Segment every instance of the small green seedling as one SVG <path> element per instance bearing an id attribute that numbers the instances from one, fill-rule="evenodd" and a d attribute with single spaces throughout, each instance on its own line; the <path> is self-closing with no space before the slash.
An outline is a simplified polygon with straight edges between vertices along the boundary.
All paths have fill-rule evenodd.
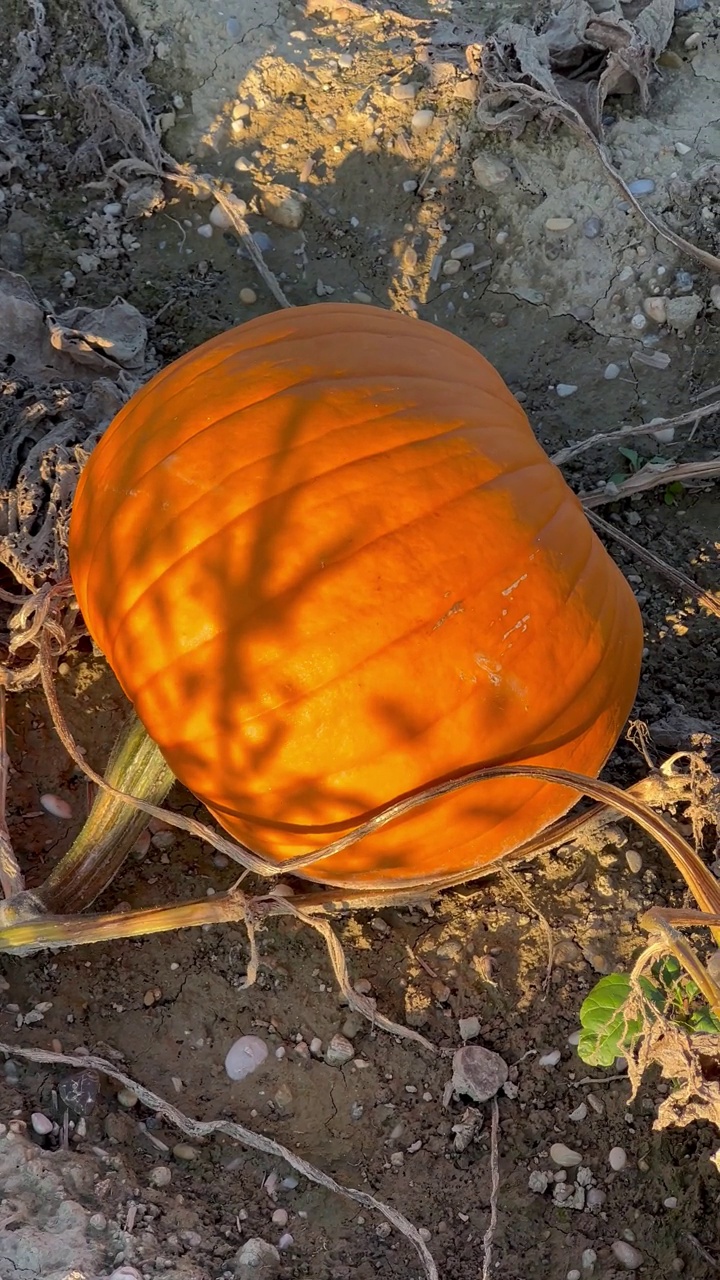
<path id="1" fill-rule="evenodd" d="M 720 1033 L 720 1020 L 700 998 L 697 984 L 687 976 L 675 956 L 667 956 L 656 962 L 651 969 L 651 977 L 640 977 L 639 982 L 640 990 L 645 999 L 644 1009 L 638 1009 L 638 1000 L 633 995 L 629 974 L 612 974 L 601 978 L 584 1001 L 580 1011 L 581 1032 L 577 1052 L 582 1061 L 592 1066 L 611 1067 L 616 1059 L 632 1051 L 648 1022 L 654 1021 L 655 1011 L 692 1033 Z"/>

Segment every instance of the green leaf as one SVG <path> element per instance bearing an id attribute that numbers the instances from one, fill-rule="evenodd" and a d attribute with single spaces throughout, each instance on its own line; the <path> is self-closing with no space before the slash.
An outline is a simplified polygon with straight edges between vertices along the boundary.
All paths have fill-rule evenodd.
<path id="1" fill-rule="evenodd" d="M 618 452 L 629 461 L 633 470 L 638 469 L 640 461 L 639 453 L 627 447 L 619 447 Z"/>
<path id="2" fill-rule="evenodd" d="M 615 473 L 609 478 L 609 482 L 613 484 L 617 487 L 620 487 L 624 481 L 628 478 L 627 473 Z"/>
<path id="3" fill-rule="evenodd" d="M 707 1007 L 691 1013 L 688 1021 L 690 1028 L 697 1033 L 702 1033 L 717 1034 L 720 1030 L 720 1019 L 715 1015 Z"/>
<path id="4" fill-rule="evenodd" d="M 580 1010 L 581 1033 L 578 1048 L 578 1056 L 589 1065 L 611 1067 L 618 1056 L 622 1056 L 631 1047 L 642 1031 L 644 1019 L 641 1015 L 628 1019 L 624 1007 L 632 991 L 628 974 L 611 974 L 602 978 L 587 996 Z M 641 988 L 652 1004 L 661 1010 L 664 1002 L 663 993 L 647 979 L 640 979 Z"/>

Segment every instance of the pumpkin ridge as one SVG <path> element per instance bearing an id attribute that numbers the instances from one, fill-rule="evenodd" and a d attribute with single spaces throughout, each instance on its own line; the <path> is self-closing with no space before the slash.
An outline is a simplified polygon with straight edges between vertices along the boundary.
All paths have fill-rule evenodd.
<path id="1" fill-rule="evenodd" d="M 222 537 L 224 542 L 228 532 L 238 521 L 261 510 L 268 503 L 306 485 L 302 480 L 288 490 L 255 504 L 252 508 L 235 516 L 223 525 L 215 529 L 198 543 L 173 559 L 163 570 L 149 581 L 143 590 L 127 607 L 115 625 L 112 635 L 108 633 L 106 644 L 111 653 L 128 617 L 151 591 L 155 590 L 159 583 L 187 559 L 216 539 Z M 431 513 L 423 512 L 402 524 L 395 523 L 391 529 L 386 529 L 353 549 L 351 553 L 332 562 L 334 567 L 340 567 L 345 560 L 352 558 L 387 539 L 396 539 L 398 534 L 403 533 L 453 504 L 462 502 L 470 495 L 490 486 L 507 477 L 545 466 L 541 461 L 504 471 L 483 482 L 474 484 L 433 507 Z M 297 589 L 293 583 L 263 603 L 277 602 Z M 198 645 L 184 651 L 181 657 L 190 656 L 205 645 L 213 642 L 214 636 L 201 641 Z M 419 474 L 425 470 L 433 471 L 437 464 L 436 460 L 432 460 L 425 466 L 415 469 L 413 474 Z M 244 623 L 253 617 L 254 612 L 243 616 Z M 561 506 L 566 500 L 567 495 L 561 494 Z M 150 680 L 161 673 L 161 669 L 151 675 Z M 327 474 L 333 474 L 336 468 L 331 468 Z M 222 634 L 228 628 L 223 628 L 216 635 Z M 164 525 L 164 531 L 171 527 Z"/>

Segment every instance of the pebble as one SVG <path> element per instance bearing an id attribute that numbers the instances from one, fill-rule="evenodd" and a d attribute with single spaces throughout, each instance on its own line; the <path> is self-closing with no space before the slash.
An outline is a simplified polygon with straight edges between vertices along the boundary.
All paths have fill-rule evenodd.
<path id="1" fill-rule="evenodd" d="M 628 183 L 628 189 L 632 195 L 637 196 L 652 194 L 655 190 L 656 185 L 653 179 L 647 178 L 636 179 Z"/>
<path id="2" fill-rule="evenodd" d="M 583 233 L 586 238 L 591 239 L 597 238 L 601 233 L 603 229 L 603 224 L 601 219 L 596 216 L 591 216 L 585 220 L 583 227 Z"/>
<path id="3" fill-rule="evenodd" d="M 675 277 L 675 285 L 678 291 L 686 293 L 692 291 L 694 284 L 694 279 L 690 272 L 683 270 L 677 270 Z"/>
<path id="4" fill-rule="evenodd" d="M 508 1079 L 508 1067 L 505 1061 L 497 1054 L 480 1046 L 469 1046 L 456 1051 L 453 1057 L 452 1082 L 452 1090 L 457 1095 L 466 1094 L 479 1104 L 492 1099 Z"/>
<path id="5" fill-rule="evenodd" d="M 53 1122 L 41 1112 L 33 1112 L 31 1116 L 31 1126 L 34 1132 L 40 1135 L 45 1136 L 51 1133 L 53 1129 Z"/>
<path id="6" fill-rule="evenodd" d="M 133 1266 L 129 1264 L 124 1264 L 113 1270 L 108 1279 L 109 1280 L 143 1280 L 142 1274 Z"/>
<path id="7" fill-rule="evenodd" d="M 474 159 L 472 163 L 473 176 L 477 184 L 484 190 L 493 191 L 512 181 L 512 171 L 508 165 L 493 155 L 481 154 Z"/>
<path id="8" fill-rule="evenodd" d="M 450 257 L 451 259 L 460 261 L 473 256 L 475 250 L 475 246 L 472 242 L 467 242 L 451 250 Z"/>
<path id="9" fill-rule="evenodd" d="M 444 263 L 442 268 L 443 274 L 449 276 L 457 274 L 461 269 L 461 265 L 459 261 L 450 258 Z"/>
<path id="10" fill-rule="evenodd" d="M 345 1036 L 337 1034 L 331 1040 L 326 1049 L 324 1057 L 327 1064 L 331 1066 L 341 1067 L 351 1061 L 355 1054 L 355 1050 L 352 1044 Z"/>
<path id="11" fill-rule="evenodd" d="M 558 383 L 555 388 L 557 395 L 562 398 L 566 398 L 574 394 L 578 389 L 577 385 L 572 384 Z"/>
<path id="12" fill-rule="evenodd" d="M 316 1058 L 320 1058 L 322 1055 L 322 1041 L 320 1037 L 313 1037 L 309 1045 L 310 1054 Z"/>
<path id="13" fill-rule="evenodd" d="M 285 1250 L 291 1247 L 294 1243 L 294 1237 L 288 1232 L 282 1234 L 278 1242 L 278 1248 L 281 1250 Z"/>
<path id="14" fill-rule="evenodd" d="M 235 1256 L 233 1263 L 236 1275 L 244 1276 L 256 1274 L 259 1280 L 274 1276 L 279 1266 L 280 1258 L 278 1251 L 273 1245 L 261 1238 L 252 1237 L 244 1243 Z"/>
<path id="15" fill-rule="evenodd" d="M 288 1214 L 286 1210 L 282 1208 L 277 1208 L 272 1215 L 272 1221 L 274 1225 L 282 1227 L 286 1226 L 288 1221 Z"/>
<path id="16" fill-rule="evenodd" d="M 615 380 L 619 375 L 621 371 L 620 366 L 615 363 L 611 362 L 606 367 L 603 375 L 605 380 Z"/>
<path id="17" fill-rule="evenodd" d="M 123 1088 L 118 1091 L 117 1098 L 119 1105 L 126 1109 L 131 1109 L 137 1105 L 138 1101 L 138 1097 L 133 1091 L 128 1088 Z"/>
<path id="18" fill-rule="evenodd" d="M 305 217 L 306 201 L 300 194 L 281 184 L 274 184 L 264 189 L 260 197 L 259 203 L 263 213 L 272 224 L 289 229 L 296 230 L 301 227 Z"/>
<path id="19" fill-rule="evenodd" d="M 628 868 L 631 873 L 635 875 L 639 874 L 643 865 L 642 858 L 639 852 L 633 849 L 628 849 L 625 853 L 625 857 Z"/>
<path id="20" fill-rule="evenodd" d="M 627 1270 L 636 1270 L 642 1266 L 644 1258 L 641 1252 L 633 1246 L 625 1241 L 621 1240 L 617 1240 L 612 1244 L 611 1249 L 613 1254 L 619 1263 Z"/>
<path id="21" fill-rule="evenodd" d="M 338 66 L 343 69 L 350 69 L 353 65 L 354 60 L 352 54 L 348 53 L 341 53 L 337 59 Z"/>
<path id="22" fill-rule="evenodd" d="M 222 229 L 229 229 L 232 225 L 232 221 L 226 210 L 220 205 L 216 203 L 211 210 L 209 216 L 209 222 L 215 227 Z"/>
<path id="23" fill-rule="evenodd" d="M 212 238 L 213 234 L 213 226 L 209 223 L 205 223 L 197 226 L 197 234 L 202 237 L 208 239 Z"/>
<path id="24" fill-rule="evenodd" d="M 435 118 L 435 113 L 429 109 L 421 109 L 413 113 L 410 123 L 411 130 L 415 133 L 421 133 L 427 131 L 432 125 Z"/>
<path id="25" fill-rule="evenodd" d="M 691 150 L 691 146 L 679 141 L 674 144 L 676 153 L 681 156 L 687 155 Z"/>
<path id="26" fill-rule="evenodd" d="M 528 1183 L 529 1190 L 541 1194 L 545 1192 L 550 1182 L 550 1177 L 544 1170 L 532 1170 L 529 1176 Z"/>
<path id="27" fill-rule="evenodd" d="M 561 1052 L 559 1049 L 555 1049 L 541 1056 L 538 1060 L 539 1066 L 550 1068 L 554 1067 L 561 1061 Z"/>
<path id="28" fill-rule="evenodd" d="M 229 17 L 226 22 L 226 31 L 230 39 L 237 40 L 241 35 L 241 28 L 239 20 L 235 17 Z"/>
<path id="29" fill-rule="evenodd" d="M 230 1079 L 234 1081 L 242 1081 L 255 1071 L 264 1063 L 268 1056 L 268 1048 L 264 1041 L 258 1037 L 253 1035 L 239 1037 L 228 1051 L 225 1058 L 225 1070 Z"/>
<path id="30" fill-rule="evenodd" d="M 589 1209 L 600 1209 L 606 1200 L 606 1193 L 600 1188 L 595 1187 L 589 1189 L 587 1193 L 586 1202 Z"/>
<path id="31" fill-rule="evenodd" d="M 581 1263 L 583 1271 L 591 1271 L 597 1261 L 597 1254 L 595 1250 L 591 1248 L 587 1248 L 582 1252 L 581 1259 Z"/>
<path id="32" fill-rule="evenodd" d="M 58 796 L 51 794 L 45 794 L 40 797 L 40 804 L 43 809 L 52 816 L 62 819 L 68 819 L 72 818 L 72 809 L 69 803 Z"/>
<path id="33" fill-rule="evenodd" d="M 645 315 L 655 323 L 659 325 L 664 325 L 667 320 L 667 299 L 662 296 L 650 296 L 645 298 L 642 305 Z"/>
<path id="34" fill-rule="evenodd" d="M 712 305 L 716 310 L 720 310 L 720 285 L 716 284 L 711 287 L 710 292 L 710 301 Z"/>
<path id="35" fill-rule="evenodd" d="M 159 1165 L 152 1169 L 149 1176 L 149 1180 L 151 1184 L 159 1188 L 165 1187 L 171 1183 L 172 1179 L 172 1170 L 167 1166 Z"/>
<path id="36" fill-rule="evenodd" d="M 479 1037 L 481 1026 L 478 1016 L 471 1016 L 459 1019 L 458 1024 L 459 1033 L 464 1042 Z"/>
<path id="37" fill-rule="evenodd" d="M 552 1161 L 562 1168 L 572 1168 L 580 1165 L 582 1161 L 582 1156 L 562 1143 L 554 1143 L 550 1148 L 549 1154 Z"/>
<path id="38" fill-rule="evenodd" d="M 657 352 L 635 351 L 632 355 L 632 359 L 651 368 L 661 369 L 665 369 L 669 367 L 672 359 L 668 353 L 656 351 Z"/>
<path id="39" fill-rule="evenodd" d="M 692 294 L 667 299 L 666 309 L 668 326 L 683 334 L 694 325 L 702 309 L 702 299 L 696 294 Z"/>
<path id="40" fill-rule="evenodd" d="M 181 1161 L 191 1162 L 197 1159 L 199 1154 L 198 1150 L 189 1144 L 185 1143 L 178 1143 L 172 1149 L 172 1153 L 175 1158 Z"/>
<path id="41" fill-rule="evenodd" d="M 588 1113 L 588 1109 L 585 1103 L 581 1103 L 569 1114 L 569 1119 L 576 1122 L 580 1122 L 587 1118 Z"/>
<path id="42" fill-rule="evenodd" d="M 581 1280 L 581 1273 L 579 1269 L 574 1268 L 567 1272 L 566 1280 Z"/>
<path id="43" fill-rule="evenodd" d="M 574 219 L 570 217 L 550 217 L 545 222 L 545 228 L 549 233 L 560 234 L 565 233 L 571 229 L 574 225 Z"/>
<path id="44" fill-rule="evenodd" d="M 672 1209 L 676 1208 L 678 1201 L 676 1196 L 670 1196 L 665 1198 L 663 1202 L 664 1207 L 668 1209 Z"/>
<path id="45" fill-rule="evenodd" d="M 417 95 L 418 91 L 418 85 L 414 82 L 408 82 L 406 83 L 397 83 L 392 86 L 391 91 L 391 97 L 397 101 L 413 101 Z"/>
<path id="46" fill-rule="evenodd" d="M 239 172 L 249 172 L 252 168 L 251 163 L 243 156 L 239 156 L 234 163 L 235 170 Z"/>
<path id="47" fill-rule="evenodd" d="M 239 297 L 241 302 L 246 306 L 253 305 L 257 300 L 257 295 L 254 289 L 248 287 L 244 287 L 240 290 Z"/>
<path id="48" fill-rule="evenodd" d="M 637 311 L 632 317 L 630 323 L 632 328 L 638 331 L 644 330 L 647 326 L 647 319 L 645 315 Z"/>
<path id="49" fill-rule="evenodd" d="M 608 1159 L 611 1169 L 616 1172 L 623 1170 L 627 1164 L 627 1155 L 624 1149 L 620 1147 L 614 1147 L 610 1150 Z"/>

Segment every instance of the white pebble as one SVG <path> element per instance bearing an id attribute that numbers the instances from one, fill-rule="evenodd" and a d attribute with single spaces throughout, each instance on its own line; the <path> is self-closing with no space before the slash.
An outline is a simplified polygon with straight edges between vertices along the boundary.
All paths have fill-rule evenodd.
<path id="1" fill-rule="evenodd" d="M 569 1115 L 570 1120 L 576 1122 L 580 1122 L 587 1118 L 588 1109 L 585 1103 L 580 1103 Z"/>
<path id="2" fill-rule="evenodd" d="M 413 113 L 410 124 L 413 132 L 420 133 L 429 129 L 433 123 L 435 116 L 433 111 L 429 109 L 421 109 Z"/>
<path id="3" fill-rule="evenodd" d="M 461 266 L 460 262 L 451 258 L 446 260 L 442 267 L 443 274 L 448 276 L 456 274 L 461 270 Z"/>
<path id="4" fill-rule="evenodd" d="M 578 389 L 577 385 L 560 383 L 557 384 L 555 389 L 558 396 L 562 398 L 566 398 L 574 394 Z"/>
<path id="5" fill-rule="evenodd" d="M 53 1129 L 53 1122 L 42 1113 L 34 1112 L 31 1116 L 31 1126 L 34 1132 L 40 1135 L 47 1135 L 51 1133 Z"/>
<path id="6" fill-rule="evenodd" d="M 710 300 L 712 305 L 716 310 L 720 310 L 720 285 L 716 284 L 711 287 L 710 292 Z"/>
<path id="7" fill-rule="evenodd" d="M 550 1148 L 549 1154 L 552 1161 L 557 1165 L 563 1168 L 572 1168 L 581 1164 L 582 1160 L 582 1156 L 562 1143 L 554 1143 Z"/>
<path id="8" fill-rule="evenodd" d="M 612 1252 L 619 1263 L 627 1270 L 636 1270 L 643 1265 L 643 1256 L 641 1252 L 629 1243 L 621 1240 L 617 1240 L 611 1245 Z"/>
<path id="9" fill-rule="evenodd" d="M 670 1197 L 665 1198 L 663 1202 L 665 1208 L 669 1209 L 673 1209 L 677 1207 L 677 1197 L 673 1196 L 668 1196 Z"/>
<path id="10" fill-rule="evenodd" d="M 644 330 L 647 326 L 647 319 L 645 315 L 639 312 L 633 315 L 630 322 L 632 328 L 638 331 Z"/>
<path id="11" fill-rule="evenodd" d="M 172 1180 L 172 1170 L 167 1166 L 159 1165 L 152 1169 L 149 1176 L 149 1181 L 155 1186 L 161 1188 L 170 1184 Z"/>
<path id="12" fill-rule="evenodd" d="M 588 1271 L 592 1269 L 597 1261 L 597 1254 L 595 1250 L 591 1248 L 586 1248 L 581 1255 L 581 1263 L 584 1271 Z"/>
<path id="13" fill-rule="evenodd" d="M 133 1266 L 129 1264 L 124 1264 L 112 1271 L 108 1280 L 143 1280 L 141 1273 Z"/>
<path id="14" fill-rule="evenodd" d="M 501 230 L 495 235 L 495 240 L 498 245 L 502 245 L 506 243 L 509 239 L 509 232 L 505 230 Z"/>
<path id="15" fill-rule="evenodd" d="M 294 1237 L 289 1233 L 284 1233 L 280 1238 L 278 1242 L 278 1249 L 285 1250 L 291 1247 L 294 1243 Z"/>
<path id="16" fill-rule="evenodd" d="M 272 1215 L 272 1221 L 274 1225 L 282 1227 L 286 1226 L 288 1221 L 288 1214 L 286 1210 L 282 1208 L 277 1208 Z"/>
<path id="17" fill-rule="evenodd" d="M 128 1088 L 123 1088 L 117 1093 L 117 1098 L 119 1105 L 126 1109 L 131 1109 L 137 1105 L 138 1101 L 138 1097 L 133 1091 Z"/>
<path id="18" fill-rule="evenodd" d="M 561 1061 L 561 1052 L 559 1049 L 555 1049 L 541 1056 L 538 1060 L 539 1066 L 551 1068 L 556 1066 Z"/>
<path id="19" fill-rule="evenodd" d="M 480 1034 L 481 1026 L 480 1019 L 474 1015 L 469 1017 L 459 1019 L 458 1024 L 458 1028 L 463 1042 L 477 1038 Z"/>
<path id="20" fill-rule="evenodd" d="M 625 853 L 626 862 L 629 870 L 633 874 L 638 874 L 642 869 L 643 864 L 641 854 L 636 850 L 632 849 L 628 849 Z"/>
<path id="21" fill-rule="evenodd" d="M 550 1180 L 549 1174 L 542 1170 L 532 1170 L 529 1176 L 528 1183 L 529 1190 L 535 1193 L 542 1194 L 547 1190 Z"/>
<path id="22" fill-rule="evenodd" d="M 451 259 L 458 260 L 462 260 L 471 257 L 475 251 L 475 245 L 471 242 L 466 242 L 452 249 L 450 255 Z"/>
<path id="23" fill-rule="evenodd" d="M 249 1035 L 238 1038 L 230 1048 L 225 1059 L 225 1071 L 232 1081 L 242 1081 L 260 1067 L 268 1057 L 268 1048 L 264 1041 L 253 1035 Z"/>
<path id="24" fill-rule="evenodd" d="M 313 1057 L 319 1058 L 322 1054 L 322 1041 L 320 1037 L 314 1037 L 311 1041 L 309 1046 L 310 1052 Z"/>
<path id="25" fill-rule="evenodd" d="M 603 375 L 606 380 L 613 380 L 617 378 L 621 371 L 619 365 L 611 362 L 606 367 Z"/>
<path id="26" fill-rule="evenodd" d="M 208 239 L 212 238 L 213 234 L 213 226 L 209 223 L 199 225 L 196 232 L 202 237 Z"/>
<path id="27" fill-rule="evenodd" d="M 418 84 L 411 82 L 406 83 L 397 83 L 393 85 L 390 92 L 392 98 L 398 101 L 413 101 L 417 95 L 418 89 Z"/>
<path id="28" fill-rule="evenodd" d="M 353 58 L 352 54 L 346 53 L 341 53 L 337 59 L 338 66 L 343 69 L 348 69 L 352 67 L 353 63 Z"/>
<path id="29" fill-rule="evenodd" d="M 610 1151 L 608 1159 L 611 1169 L 618 1172 L 625 1168 L 627 1163 L 627 1155 L 624 1149 L 620 1147 L 613 1147 Z"/>
<path id="30" fill-rule="evenodd" d="M 215 227 L 221 229 L 227 229 L 232 226 L 232 220 L 226 210 L 219 204 L 215 204 L 211 210 L 209 216 L 209 222 Z"/>
<path id="31" fill-rule="evenodd" d="M 246 172 L 252 169 L 251 163 L 243 156 L 239 156 L 234 163 L 235 170 L 239 172 Z"/>
<path id="32" fill-rule="evenodd" d="M 647 296 L 643 302 L 643 308 L 645 315 L 655 323 L 659 325 L 665 325 L 667 318 L 667 299 L 663 296 Z"/>
<path id="33" fill-rule="evenodd" d="M 581 1280 L 581 1273 L 578 1269 L 574 1268 L 567 1272 L 566 1280 Z"/>
<path id="34" fill-rule="evenodd" d="M 551 233 L 564 233 L 571 229 L 574 224 L 574 219 L 570 217 L 551 217 L 546 220 L 545 225 L 545 229 Z"/>
<path id="35" fill-rule="evenodd" d="M 68 819 L 72 818 L 72 809 L 69 803 L 58 796 L 51 794 L 45 794 L 40 797 L 41 807 L 52 816 L 63 819 Z"/>
<path id="36" fill-rule="evenodd" d="M 253 305 L 257 300 L 257 295 L 254 289 L 247 287 L 243 287 L 239 292 L 240 301 L 245 305 Z"/>

